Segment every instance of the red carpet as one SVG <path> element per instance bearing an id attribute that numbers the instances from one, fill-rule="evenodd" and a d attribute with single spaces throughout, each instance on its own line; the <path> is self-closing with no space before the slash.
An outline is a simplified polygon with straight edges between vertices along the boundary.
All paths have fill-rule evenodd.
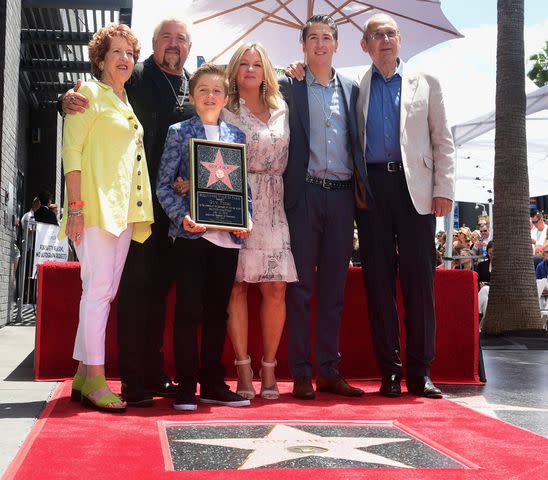
<path id="1" fill-rule="evenodd" d="M 437 270 L 435 278 L 435 290 L 437 329 L 436 340 L 436 358 L 432 365 L 431 376 L 437 383 L 478 383 L 478 343 L 477 278 L 475 272 L 463 270 Z M 78 263 L 51 263 L 39 265 L 36 345 L 35 358 L 35 376 L 36 380 L 61 379 L 72 377 L 76 364 L 72 359 L 73 344 L 76 332 L 81 286 Z M 379 378 L 370 337 L 365 293 L 360 268 L 350 268 L 348 274 L 340 339 L 341 373 L 348 378 L 366 379 Z M 254 370 L 258 372 L 262 343 L 258 318 L 260 295 L 255 285 L 250 288 L 248 297 L 250 317 L 249 351 L 254 362 Z M 112 378 L 118 377 L 116 334 L 116 305 L 112 306 L 107 332 L 106 360 L 107 374 Z M 167 371 L 173 373 L 173 354 L 172 337 L 174 290 L 169 297 L 166 319 L 167 324 L 164 346 Z M 285 333 L 280 344 L 277 372 L 280 378 L 289 378 Z M 228 340 L 225 345 L 224 362 L 230 375 L 234 375 L 232 346 Z M 403 301 L 399 291 L 398 306 L 403 320 Z M 402 346 L 404 351 L 405 331 L 402 325 Z"/>
<path id="2" fill-rule="evenodd" d="M 69 401 L 70 384 L 66 381 L 59 388 L 5 475 L 3 480 L 62 479 L 179 479 L 183 480 L 280 479 L 298 479 L 337 480 L 341 479 L 440 480 L 502 480 L 517 479 L 538 480 L 546 478 L 548 447 L 547 439 L 465 408 L 447 400 L 428 400 L 406 395 L 392 401 L 373 393 L 378 387 L 377 383 L 365 382 L 361 384 L 369 393 L 361 399 L 341 399 L 328 394 L 319 394 L 317 400 L 312 402 L 297 401 L 285 393 L 279 402 L 254 401 L 250 408 L 209 407 L 200 405 L 197 413 L 176 413 L 168 400 L 158 400 L 152 409 L 131 409 L 124 415 L 114 416 L 87 410 Z M 182 422 L 197 425 L 244 425 L 282 423 L 287 426 L 317 424 L 323 422 L 350 425 L 364 421 L 394 423 L 402 435 L 409 434 L 436 455 L 450 458 L 454 468 L 340 468 L 304 469 L 290 468 L 214 471 L 210 470 L 168 471 L 172 462 L 163 429 L 172 422 Z M 212 460 L 204 448 L 200 462 Z M 282 384 L 283 392 L 287 392 L 290 384 Z"/>

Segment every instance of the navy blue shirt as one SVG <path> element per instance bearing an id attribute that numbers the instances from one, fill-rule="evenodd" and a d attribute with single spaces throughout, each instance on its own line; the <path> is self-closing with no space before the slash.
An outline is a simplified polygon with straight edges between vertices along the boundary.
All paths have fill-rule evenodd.
<path id="1" fill-rule="evenodd" d="M 547 278 L 548 276 L 548 260 L 544 260 L 536 266 L 536 278 L 539 279 Z"/>
<path id="2" fill-rule="evenodd" d="M 385 78 L 373 64 L 372 71 L 369 104 L 365 133 L 366 147 L 365 157 L 367 163 L 401 162 L 400 133 L 400 114 L 402 71 L 403 63 L 399 62 L 398 67 L 394 75 L 389 78 Z"/>

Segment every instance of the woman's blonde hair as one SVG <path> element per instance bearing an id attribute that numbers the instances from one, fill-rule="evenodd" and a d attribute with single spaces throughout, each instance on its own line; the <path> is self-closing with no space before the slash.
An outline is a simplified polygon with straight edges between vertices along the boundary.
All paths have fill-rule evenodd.
<path id="1" fill-rule="evenodd" d="M 240 98 L 236 82 L 236 78 L 241 59 L 246 52 L 251 50 L 255 51 L 259 54 L 263 66 L 264 80 L 264 84 L 259 87 L 265 91 L 260 93 L 263 101 L 269 108 L 275 109 L 279 108 L 279 87 L 275 70 L 264 48 L 260 43 L 253 42 L 241 45 L 233 55 L 228 65 L 226 73 L 229 84 L 229 98 L 227 108 L 231 111 L 236 113 L 239 112 L 239 102 Z"/>
<path id="2" fill-rule="evenodd" d="M 460 229 L 459 227 L 458 233 L 461 234 L 461 233 L 465 236 L 466 240 L 466 241 L 470 242 L 472 238 L 472 234 L 471 230 L 467 227 L 461 227 Z"/>

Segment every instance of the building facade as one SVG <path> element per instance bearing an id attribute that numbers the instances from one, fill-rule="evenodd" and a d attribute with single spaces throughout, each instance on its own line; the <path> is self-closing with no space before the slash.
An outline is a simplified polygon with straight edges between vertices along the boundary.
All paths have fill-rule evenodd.
<path id="1" fill-rule="evenodd" d="M 78 78 L 87 79 L 90 71 L 86 47 L 93 33 L 99 28 L 111 22 L 131 23 L 132 0 L 0 0 L 0 258 L 0 327 L 9 322 L 16 313 L 17 297 L 20 292 L 16 280 L 17 266 L 23 233 L 19 222 L 25 212 L 29 210 L 33 198 L 42 190 L 50 191 L 56 204 L 63 204 L 63 184 L 61 150 L 63 120 L 56 110 L 57 97 L 73 86 Z"/>

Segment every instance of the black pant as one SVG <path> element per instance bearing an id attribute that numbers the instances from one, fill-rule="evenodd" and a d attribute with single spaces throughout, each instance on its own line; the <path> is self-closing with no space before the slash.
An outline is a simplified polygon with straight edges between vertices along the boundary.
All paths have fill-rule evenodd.
<path id="1" fill-rule="evenodd" d="M 185 389 L 195 389 L 198 380 L 202 387 L 217 386 L 224 383 L 225 371 L 221 361 L 226 334 L 227 309 L 236 272 L 239 250 L 231 248 L 222 248 L 202 238 L 196 239 L 176 238 L 174 245 L 174 263 L 177 295 L 175 309 L 174 344 L 174 357 L 178 380 Z M 202 327 L 200 350 L 198 346 L 198 327 L 200 323 Z"/>
<path id="2" fill-rule="evenodd" d="M 375 203 L 373 209 L 357 211 L 357 220 L 363 273 L 367 291 L 369 318 L 373 343 L 378 363 L 383 376 L 394 374 L 401 375 L 399 324 L 396 299 L 396 278 L 399 273 L 405 309 L 406 341 L 406 367 L 408 376 L 429 375 L 429 370 L 435 351 L 434 277 L 436 258 L 434 238 L 435 232 L 435 218 L 432 214 L 420 215 L 413 206 L 403 172 L 391 173 L 370 168 L 369 176 Z"/>
<path id="3" fill-rule="evenodd" d="M 166 297 L 174 278 L 172 256 L 173 241 L 168 235 L 168 220 L 164 213 L 155 211 L 155 222 L 152 226 L 152 235 L 143 243 L 131 242 L 120 284 L 118 303 L 118 338 L 120 375 L 123 382 L 138 388 L 145 385 L 155 383 L 164 373 L 164 359 L 162 351 L 165 321 Z"/>
<path id="4" fill-rule="evenodd" d="M 317 185 L 305 183 L 303 192 L 296 206 L 287 212 L 287 216 L 291 238 L 291 248 L 295 261 L 299 281 L 288 285 L 286 297 L 287 308 L 288 344 L 288 360 L 291 373 L 294 378 L 313 375 L 313 366 L 311 362 L 312 330 L 311 298 L 315 290 L 317 300 L 314 342 L 315 356 L 319 374 L 326 377 L 331 377 L 338 374 L 340 325 L 343 307 L 345 285 L 352 246 L 354 207 L 352 190 L 327 190 Z"/>

